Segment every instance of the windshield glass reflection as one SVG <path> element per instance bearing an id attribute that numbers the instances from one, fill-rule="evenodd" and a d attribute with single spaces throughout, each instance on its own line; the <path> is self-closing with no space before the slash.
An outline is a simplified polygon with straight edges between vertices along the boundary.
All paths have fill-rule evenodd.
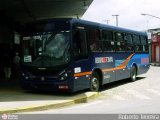
<path id="1" fill-rule="evenodd" d="M 70 43 L 69 37 L 70 33 L 67 31 L 62 31 L 64 32 L 54 33 L 49 33 L 41 35 L 31 36 L 23 37 L 23 46 L 24 56 L 24 60 L 23 62 L 28 64 L 32 64 L 34 66 L 41 66 L 46 67 L 65 64 L 70 61 L 70 56 L 69 47 L 70 49 L 69 41 Z"/>

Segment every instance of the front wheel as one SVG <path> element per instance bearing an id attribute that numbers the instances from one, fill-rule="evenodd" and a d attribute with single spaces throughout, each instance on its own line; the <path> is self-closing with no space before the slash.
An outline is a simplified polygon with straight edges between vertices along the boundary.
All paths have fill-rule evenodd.
<path id="1" fill-rule="evenodd" d="M 92 75 L 90 86 L 90 90 L 96 92 L 100 91 L 99 90 L 100 83 L 99 80 L 99 76 L 95 71 Z"/>
<path id="2" fill-rule="evenodd" d="M 134 65 L 131 69 L 131 80 L 132 82 L 136 81 L 137 71 L 135 66 Z"/>

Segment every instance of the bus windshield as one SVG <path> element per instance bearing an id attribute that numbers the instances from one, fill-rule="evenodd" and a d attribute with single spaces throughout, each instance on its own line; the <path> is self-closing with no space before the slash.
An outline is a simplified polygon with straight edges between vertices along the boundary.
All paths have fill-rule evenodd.
<path id="1" fill-rule="evenodd" d="M 49 32 L 41 34 L 39 33 L 35 34 L 37 35 L 24 36 L 23 39 L 23 59 L 23 63 L 26 65 L 37 67 L 51 67 L 68 63 L 70 59 L 70 54 L 69 50 L 70 46 L 70 32 L 68 31 L 61 31 L 59 32 L 53 33 Z"/>

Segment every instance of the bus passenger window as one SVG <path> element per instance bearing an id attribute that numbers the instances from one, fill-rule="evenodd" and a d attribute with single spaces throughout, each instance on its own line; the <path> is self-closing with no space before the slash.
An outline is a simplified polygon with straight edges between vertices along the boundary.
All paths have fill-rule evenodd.
<path id="1" fill-rule="evenodd" d="M 92 51 L 96 51 L 97 47 L 96 48 L 96 43 L 92 43 L 91 45 L 90 43 L 90 50 Z"/>
<path id="2" fill-rule="evenodd" d="M 137 45 L 140 44 L 140 40 L 139 36 L 135 35 L 133 35 L 133 44 Z"/>
<path id="3" fill-rule="evenodd" d="M 133 50 L 137 51 L 141 51 L 142 49 L 140 48 L 142 48 L 140 40 L 140 37 L 137 35 L 133 35 L 133 43 L 135 47 L 135 49 Z"/>
<path id="4" fill-rule="evenodd" d="M 128 34 L 126 34 L 125 37 L 125 42 L 132 44 L 132 35 Z"/>
<path id="5" fill-rule="evenodd" d="M 112 41 L 103 41 L 103 51 L 114 51 L 114 44 L 112 43 L 110 42 Z"/>
<path id="6" fill-rule="evenodd" d="M 143 48 L 142 47 L 144 46 L 140 45 L 135 45 L 135 51 L 140 52 L 141 52 Z"/>
<path id="7" fill-rule="evenodd" d="M 115 33 L 115 38 L 116 36 L 115 40 L 117 41 L 121 41 L 120 42 L 124 41 L 124 37 L 122 33 Z"/>
<path id="8" fill-rule="evenodd" d="M 102 30 L 102 40 L 107 41 L 112 41 L 113 39 L 113 33 L 110 31 Z"/>
<path id="9" fill-rule="evenodd" d="M 148 51 L 148 47 L 147 38 L 142 36 L 139 38 L 141 38 L 142 50 L 143 52 Z"/>
<path id="10" fill-rule="evenodd" d="M 137 45 L 135 45 L 134 50 L 136 51 L 140 51 L 139 48 L 139 46 Z"/>
<path id="11" fill-rule="evenodd" d="M 126 51 L 134 51 L 134 48 L 132 42 L 132 35 L 130 34 L 125 34 L 125 38 L 124 36 L 125 40 L 125 43 Z"/>
<path id="12" fill-rule="evenodd" d="M 125 51 L 126 50 L 126 46 L 124 42 L 121 42 L 121 51 Z"/>
<path id="13" fill-rule="evenodd" d="M 133 45 L 128 43 L 127 43 L 126 47 L 126 51 L 134 51 Z"/>
<path id="14" fill-rule="evenodd" d="M 97 29 L 93 30 L 95 29 L 91 30 L 88 30 L 88 39 L 91 52 L 92 51 L 102 51 L 102 41 L 100 39 L 100 34 L 99 30 L 95 30 Z"/>
<path id="15" fill-rule="evenodd" d="M 143 51 L 146 52 L 150 51 L 149 50 L 149 46 L 148 45 L 144 45 L 143 47 Z"/>
<path id="16" fill-rule="evenodd" d="M 102 35 L 101 33 L 102 36 L 102 40 L 103 42 L 102 47 L 103 45 L 102 49 L 103 47 L 103 51 L 114 51 L 114 45 L 113 36 L 113 32 L 112 31 L 102 30 Z"/>
<path id="17" fill-rule="evenodd" d="M 121 43 L 120 42 L 116 42 L 116 51 L 121 51 L 122 50 L 121 45 Z"/>

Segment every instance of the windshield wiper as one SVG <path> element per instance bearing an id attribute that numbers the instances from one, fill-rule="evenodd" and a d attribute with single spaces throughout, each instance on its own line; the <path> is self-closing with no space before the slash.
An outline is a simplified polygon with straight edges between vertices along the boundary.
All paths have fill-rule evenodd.
<path id="1" fill-rule="evenodd" d="M 54 33 L 47 39 L 46 37 L 45 44 L 45 45 L 51 42 L 52 41 L 55 34 Z"/>

